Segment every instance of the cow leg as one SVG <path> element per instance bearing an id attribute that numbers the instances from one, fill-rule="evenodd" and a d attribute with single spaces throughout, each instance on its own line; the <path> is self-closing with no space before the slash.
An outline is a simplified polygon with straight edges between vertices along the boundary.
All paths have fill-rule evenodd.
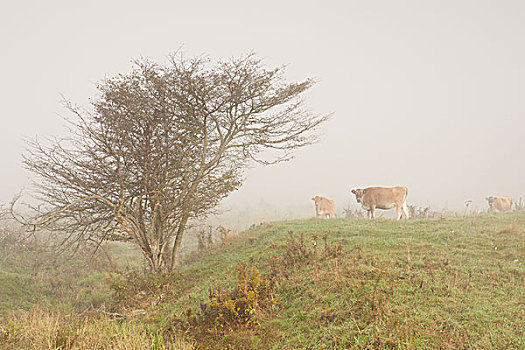
<path id="1" fill-rule="evenodd" d="M 409 216 L 407 207 L 406 202 L 404 202 L 402 208 L 404 214 L 404 218 L 407 219 L 411 218 Z"/>
<path id="2" fill-rule="evenodd" d="M 370 212 L 371 214 L 371 219 L 375 219 L 375 206 L 371 206 Z"/>
<path id="3" fill-rule="evenodd" d="M 399 221 L 401 216 L 401 206 L 397 205 L 399 206 L 396 206 L 396 221 Z"/>
<path id="4" fill-rule="evenodd" d="M 372 217 L 371 210 L 368 210 L 367 213 L 367 217 L 368 219 L 372 219 Z"/>

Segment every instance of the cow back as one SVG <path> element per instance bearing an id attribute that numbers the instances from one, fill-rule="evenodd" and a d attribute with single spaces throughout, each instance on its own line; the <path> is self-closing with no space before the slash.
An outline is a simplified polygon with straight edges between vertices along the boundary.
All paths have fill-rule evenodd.
<path id="1" fill-rule="evenodd" d="M 317 214 L 320 215 L 326 215 L 334 212 L 334 201 L 331 199 L 319 196 L 315 198 L 315 199 Z"/>
<path id="2" fill-rule="evenodd" d="M 512 198 L 510 197 L 496 197 L 492 196 L 487 198 L 487 199 L 489 203 L 490 210 L 494 212 L 499 212 L 510 211 L 512 207 Z"/>
<path id="3" fill-rule="evenodd" d="M 395 206 L 401 206 L 404 202 L 408 193 L 408 189 L 405 187 L 369 187 L 364 190 L 362 199 L 361 199 L 364 206 L 369 207 L 372 205 L 382 209 L 389 209 Z"/>

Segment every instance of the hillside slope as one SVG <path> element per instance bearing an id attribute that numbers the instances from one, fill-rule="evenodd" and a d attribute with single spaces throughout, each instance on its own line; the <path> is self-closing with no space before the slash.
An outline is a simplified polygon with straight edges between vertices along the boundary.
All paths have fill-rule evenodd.
<path id="1" fill-rule="evenodd" d="M 123 273 L 111 279 L 112 302 L 106 306 L 109 314 L 123 316 L 118 327 L 111 327 L 99 316 L 79 321 L 81 332 L 70 330 L 67 336 L 75 337 L 68 348 L 77 348 L 73 343 L 88 344 L 81 334 L 91 334 L 86 330 L 103 328 L 113 340 L 128 337 L 125 332 L 136 332 L 136 339 L 143 338 L 154 349 L 182 348 L 223 349 L 374 349 L 382 348 L 416 349 L 525 349 L 523 333 L 525 314 L 523 303 L 525 292 L 525 213 L 506 214 L 403 221 L 377 220 L 313 219 L 261 224 L 222 244 L 189 255 L 179 274 L 146 278 L 139 273 Z M 24 329 L 23 318 L 10 320 L 6 345 L 17 341 L 16 329 Z M 152 334 L 155 341 L 143 337 L 136 329 Z M 174 340 L 185 339 L 178 345 L 168 345 Z M 111 336 L 111 328 L 121 333 Z"/>
<path id="2" fill-rule="evenodd" d="M 215 286 L 234 288 L 236 266 L 242 263 L 252 265 L 277 277 L 275 291 L 280 301 L 276 310 L 264 315 L 250 331 L 225 333 L 217 344 L 217 336 L 205 345 L 263 348 L 378 348 L 382 347 L 415 348 L 524 348 L 523 327 L 525 317 L 523 303 L 525 292 L 525 216 L 522 212 L 505 214 L 394 222 L 387 220 L 308 220 L 263 224 L 253 228 L 225 246 L 195 255 L 183 272 L 192 282 L 185 284 L 185 293 L 190 297 L 182 297 L 168 307 L 172 310 L 186 310 L 191 306 L 198 313 L 198 303 L 209 298 L 209 289 Z"/>

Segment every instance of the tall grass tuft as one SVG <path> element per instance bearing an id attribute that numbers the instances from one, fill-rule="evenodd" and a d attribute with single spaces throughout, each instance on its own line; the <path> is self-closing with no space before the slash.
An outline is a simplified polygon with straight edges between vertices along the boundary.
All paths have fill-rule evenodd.
<path id="1" fill-rule="evenodd" d="M 62 314 L 41 309 L 32 309 L 34 310 L 20 312 L 10 318 L 4 325 L 0 325 L 0 348 L 25 349 L 54 349 L 68 350 L 79 349 L 101 350 L 118 349 L 152 349 L 161 350 L 174 349 L 187 350 L 194 349 L 193 345 L 182 340 L 164 336 L 160 331 L 142 323 L 133 323 L 110 321 L 103 317 L 92 317 L 88 319 L 80 318 L 74 315 Z"/>

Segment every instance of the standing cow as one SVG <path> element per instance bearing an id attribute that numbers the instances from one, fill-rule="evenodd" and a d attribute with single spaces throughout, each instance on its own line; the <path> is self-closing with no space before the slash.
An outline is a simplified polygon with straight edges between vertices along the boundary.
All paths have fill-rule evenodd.
<path id="1" fill-rule="evenodd" d="M 382 209 L 386 210 L 395 207 L 397 211 L 396 220 L 401 219 L 401 211 L 403 212 L 405 219 L 409 218 L 406 202 L 408 191 L 407 187 L 393 187 L 389 188 L 381 187 L 368 187 L 370 188 L 352 190 L 351 192 L 355 195 L 357 202 L 361 204 L 364 209 L 368 211 L 368 218 L 375 219 L 375 209 Z"/>
<path id="2" fill-rule="evenodd" d="M 489 210 L 492 212 L 501 212 L 510 211 L 512 206 L 512 198 L 510 197 L 497 197 L 491 196 L 484 199 L 488 201 L 489 206 Z"/>
<path id="3" fill-rule="evenodd" d="M 335 218 L 335 208 L 334 201 L 331 199 L 319 196 L 315 196 L 315 197 L 311 199 L 313 200 L 315 204 L 316 214 L 317 217 L 326 218 L 326 217 L 331 218 Z"/>

